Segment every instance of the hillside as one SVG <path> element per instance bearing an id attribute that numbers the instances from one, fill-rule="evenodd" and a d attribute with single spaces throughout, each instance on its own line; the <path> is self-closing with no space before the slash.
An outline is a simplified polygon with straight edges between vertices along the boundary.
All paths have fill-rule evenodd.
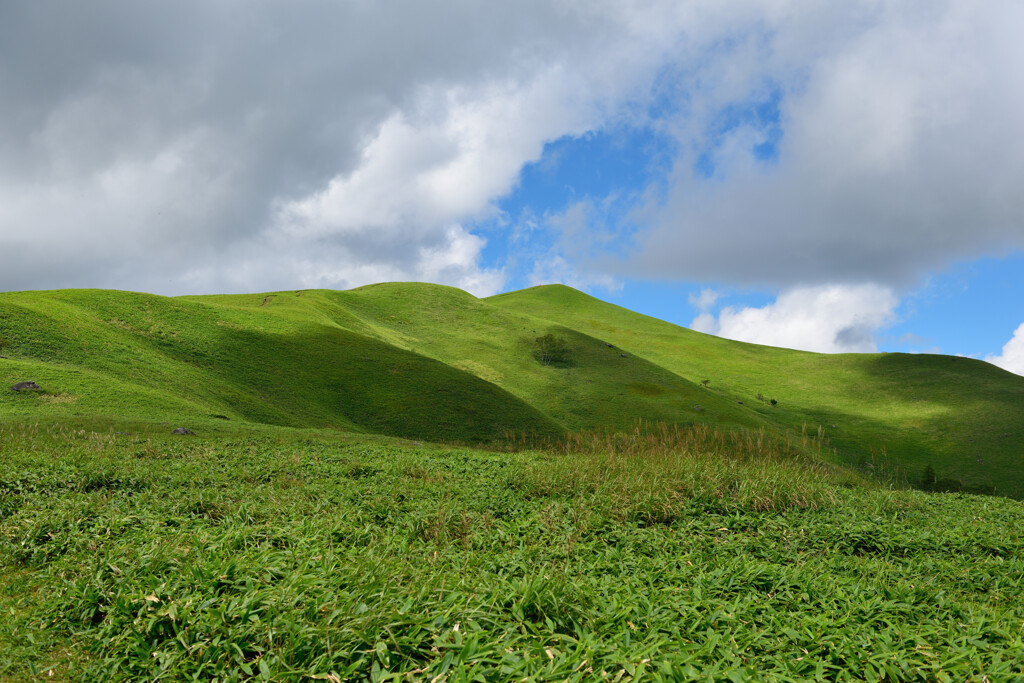
<path id="1" fill-rule="evenodd" d="M 686 329 L 609 304 L 564 286 L 544 286 L 492 297 L 486 301 L 505 310 L 524 312 L 607 340 L 682 377 L 710 379 L 711 392 L 751 407 L 767 421 L 784 428 L 821 430 L 845 462 L 857 464 L 883 453 L 913 476 L 930 463 L 940 476 L 954 477 L 973 484 L 995 484 L 1000 491 L 1017 496 L 1024 494 L 1024 379 L 982 361 L 949 356 L 898 354 L 820 354 L 761 346 L 723 339 Z M 757 399 L 759 395 L 779 401 L 775 408 Z"/>
<path id="2" fill-rule="evenodd" d="M 934 356 L 824 356 L 720 340 L 627 311 L 563 287 L 537 288 L 481 300 L 449 287 L 389 283 L 352 290 L 168 298 L 122 291 L 0 293 L 1 383 L 35 380 L 42 389 L 0 393 L 0 680 L 449 680 L 1018 680 L 1024 673 L 1021 600 L 1024 514 L 1019 500 L 895 490 L 826 460 L 854 461 L 884 448 L 893 460 L 1024 496 L 1019 462 L 1023 380 L 976 361 Z M 543 447 L 499 452 L 415 440 L 506 445 L 516 432 L 532 432 Z M 538 336 L 563 338 L 567 353 L 547 364 L 538 359 Z M 197 437 L 172 436 L 171 425 L 192 427 Z M 635 419 L 668 423 L 644 431 Z M 827 438 L 838 451 L 814 446 Z"/>
<path id="3" fill-rule="evenodd" d="M 0 335 L 7 343 L 0 361 L 0 381 L 6 386 L 31 378 L 43 388 L 41 392 L 0 392 L 0 415 L 9 421 L 164 422 L 214 433 L 232 423 L 327 428 L 431 440 L 493 442 L 515 431 L 547 436 L 590 428 L 624 429 L 637 420 L 683 424 L 700 423 L 740 429 L 767 427 L 794 434 L 823 434 L 843 462 L 879 467 L 897 464 L 913 479 L 930 464 L 939 476 L 1024 496 L 1024 379 L 981 362 L 949 357 L 894 354 L 822 355 L 726 341 L 643 316 L 561 286 L 539 287 L 481 300 L 447 286 L 391 282 L 342 292 L 313 290 L 251 295 L 165 297 L 124 292 L 76 290 L 0 294 Z M 537 337 L 552 333 L 569 343 L 571 362 L 545 365 L 535 358 Z"/>
<path id="4" fill-rule="evenodd" d="M 507 431 L 524 429 L 555 435 L 562 428 L 535 409 L 475 375 L 377 339 L 345 329 L 318 314 L 316 306 L 240 307 L 227 302 L 185 300 L 121 292 L 66 291 L 0 295 L 0 333 L 11 341 L 8 357 L 0 367 L 0 377 L 8 385 L 27 377 L 36 381 L 45 392 L 0 392 L 0 409 L 7 415 L 38 419 L 105 416 L 117 419 L 150 419 L 190 425 L 232 420 L 296 427 L 311 426 L 392 434 L 414 438 L 485 441 L 501 438 Z"/>

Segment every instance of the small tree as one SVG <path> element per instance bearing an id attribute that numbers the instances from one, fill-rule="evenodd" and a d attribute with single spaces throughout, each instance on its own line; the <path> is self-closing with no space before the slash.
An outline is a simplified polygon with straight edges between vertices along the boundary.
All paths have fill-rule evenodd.
<path id="1" fill-rule="evenodd" d="M 536 339 L 537 348 L 535 352 L 535 358 L 546 366 L 554 364 L 559 365 L 567 364 L 571 359 L 571 353 L 567 341 L 562 338 L 549 333 Z"/>
<path id="2" fill-rule="evenodd" d="M 937 480 L 937 476 L 935 471 L 931 464 L 928 464 L 924 469 L 919 485 L 920 488 L 925 491 L 931 491 L 936 488 Z"/>
<path id="3" fill-rule="evenodd" d="M 700 383 L 703 387 L 708 388 L 711 380 L 709 379 L 705 379 L 700 382 Z"/>

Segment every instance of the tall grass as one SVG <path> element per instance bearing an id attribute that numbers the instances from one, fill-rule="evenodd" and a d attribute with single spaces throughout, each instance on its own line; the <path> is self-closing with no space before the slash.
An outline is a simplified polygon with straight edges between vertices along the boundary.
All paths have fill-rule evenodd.
<path id="1" fill-rule="evenodd" d="M 825 445 L 822 435 L 795 438 L 772 430 L 726 431 L 703 424 L 686 426 L 637 422 L 629 432 L 598 430 L 572 434 L 550 444 L 525 466 L 524 485 L 533 496 L 575 496 L 588 506 L 596 506 L 622 518 L 646 524 L 669 524 L 695 505 L 729 509 L 778 510 L 793 508 L 812 508 L 835 502 L 836 485 L 852 483 L 857 477 L 823 461 L 820 456 Z"/>
<path id="2" fill-rule="evenodd" d="M 627 434 L 575 435 L 550 451 L 504 454 L 382 440 L 275 430 L 216 438 L 124 434 L 32 425 L 0 427 L 0 681 L 55 680 L 99 681 L 184 680 L 362 681 L 595 680 L 1021 680 L 1021 646 L 1024 511 L 1016 501 L 836 487 L 837 475 L 816 461 L 814 441 L 764 434 L 641 425 Z"/>

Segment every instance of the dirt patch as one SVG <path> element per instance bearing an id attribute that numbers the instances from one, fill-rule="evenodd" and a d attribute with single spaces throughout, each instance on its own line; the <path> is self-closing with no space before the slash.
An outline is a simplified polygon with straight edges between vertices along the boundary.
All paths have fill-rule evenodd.
<path id="1" fill-rule="evenodd" d="M 72 403 L 78 400 L 79 396 L 63 393 L 58 394 L 44 394 L 39 396 L 39 400 L 48 404 L 65 404 Z"/>

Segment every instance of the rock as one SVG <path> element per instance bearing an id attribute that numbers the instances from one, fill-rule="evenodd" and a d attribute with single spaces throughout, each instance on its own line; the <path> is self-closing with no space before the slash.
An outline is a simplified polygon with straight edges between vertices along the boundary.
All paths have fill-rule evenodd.
<path id="1" fill-rule="evenodd" d="M 628 357 L 627 354 L 623 354 L 625 353 L 619 355 L 623 358 L 627 358 Z"/>
<path id="2" fill-rule="evenodd" d="M 172 434 L 183 435 L 195 435 L 194 432 L 184 427 L 178 427 L 172 431 Z"/>
<path id="3" fill-rule="evenodd" d="M 16 384 L 12 386 L 12 391 L 19 392 L 26 389 L 30 389 L 37 390 L 41 388 L 33 381 L 23 381 Z"/>

